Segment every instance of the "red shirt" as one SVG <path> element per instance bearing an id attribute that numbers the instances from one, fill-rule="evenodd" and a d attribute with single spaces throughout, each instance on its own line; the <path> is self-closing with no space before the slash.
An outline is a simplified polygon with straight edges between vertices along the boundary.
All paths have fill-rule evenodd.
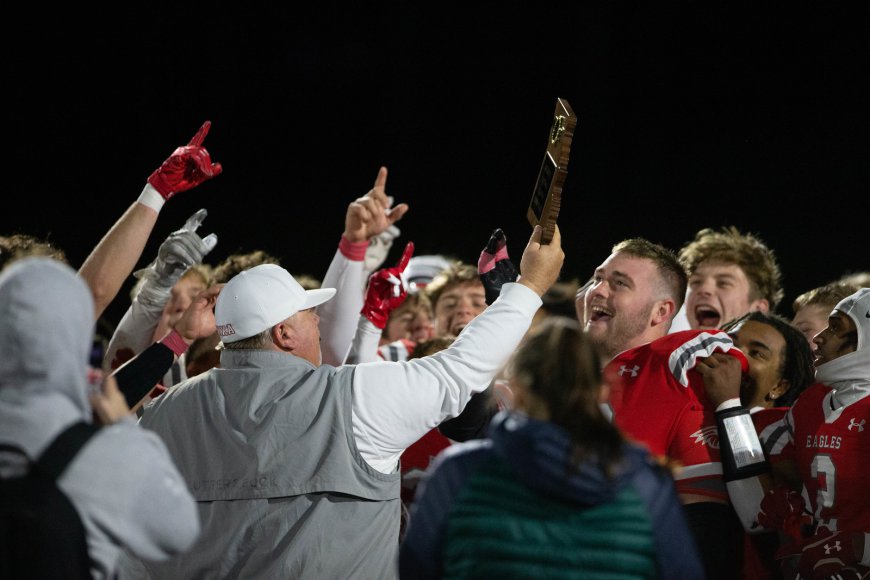
<path id="1" fill-rule="evenodd" d="M 745 358 L 726 333 L 718 331 L 688 330 L 672 333 L 654 341 L 619 354 L 604 369 L 611 386 L 610 405 L 614 414 L 614 421 L 626 435 L 649 448 L 651 453 L 682 466 L 675 476 L 678 492 L 715 498 L 727 502 L 728 497 L 723 480 L 715 415 L 707 400 L 701 375 L 694 368 L 696 361 L 717 352 L 726 352 L 739 359 L 745 372 L 748 366 Z"/>
<path id="2" fill-rule="evenodd" d="M 742 572 L 742 578 L 746 580 L 764 580 L 781 578 L 781 571 L 779 563 L 775 557 L 780 544 L 778 532 L 767 532 L 759 534 L 745 534 L 744 547 L 744 556 Z M 788 406 L 754 410 L 751 415 L 755 428 L 762 442 L 764 441 L 763 432 L 782 424 L 782 420 L 789 409 Z M 774 463 L 781 456 L 769 458 Z"/>
<path id="3" fill-rule="evenodd" d="M 831 399 L 833 388 L 817 382 L 801 394 L 786 417 L 785 423 L 787 428 L 781 439 L 783 446 L 774 446 L 773 451 L 781 453 L 784 458 L 793 458 L 804 486 L 805 497 L 820 526 L 832 531 L 851 531 L 870 532 L 870 504 L 868 486 L 870 479 L 870 396 L 866 396 L 837 410 L 832 409 Z"/>

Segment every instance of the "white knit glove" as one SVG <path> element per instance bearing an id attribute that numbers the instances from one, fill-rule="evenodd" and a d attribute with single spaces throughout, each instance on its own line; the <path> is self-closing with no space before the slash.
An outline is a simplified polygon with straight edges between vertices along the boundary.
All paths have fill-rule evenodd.
<path id="1" fill-rule="evenodd" d="M 156 259 L 146 267 L 133 273 L 137 279 L 145 279 L 136 297 L 139 302 L 163 307 L 169 297 L 171 289 L 184 272 L 192 265 L 201 263 L 203 259 L 217 244 L 217 236 L 213 233 L 202 238 L 195 232 L 207 215 L 207 209 L 200 209 L 187 220 L 182 228 L 171 233 L 161 245 Z"/>

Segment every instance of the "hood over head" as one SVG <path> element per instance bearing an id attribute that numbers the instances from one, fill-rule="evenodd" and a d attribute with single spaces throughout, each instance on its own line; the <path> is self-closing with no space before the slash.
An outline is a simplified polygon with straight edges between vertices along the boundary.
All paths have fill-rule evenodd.
<path id="1" fill-rule="evenodd" d="M 816 380 L 831 386 L 838 386 L 842 382 L 850 382 L 853 390 L 862 392 L 854 394 L 857 396 L 870 391 L 870 357 L 867 352 L 870 348 L 870 288 L 862 288 L 840 301 L 834 309 L 848 316 L 855 322 L 857 333 L 857 343 L 856 350 L 820 365 L 816 370 Z M 843 399 L 844 404 L 848 399 Z"/>
<path id="2" fill-rule="evenodd" d="M 31 257 L 14 262 L 0 273 L 0 355 L 0 443 L 18 446 L 34 459 L 64 427 L 81 420 L 92 422 L 92 412 L 87 393 L 87 375 L 94 328 L 94 307 L 91 292 L 83 280 L 67 265 L 49 258 Z"/>

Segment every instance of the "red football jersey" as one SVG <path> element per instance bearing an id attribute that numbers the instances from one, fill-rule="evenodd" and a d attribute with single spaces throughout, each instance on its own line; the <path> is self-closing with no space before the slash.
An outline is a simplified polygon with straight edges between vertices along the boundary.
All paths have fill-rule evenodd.
<path id="1" fill-rule="evenodd" d="M 792 458 L 795 462 L 804 486 L 804 497 L 818 522 L 818 526 L 833 531 L 853 531 L 870 532 L 870 493 L 867 486 L 870 481 L 870 394 L 837 410 L 832 409 L 831 398 L 834 390 L 822 383 L 815 383 L 800 395 L 787 416 L 783 445 L 773 448 L 787 458 Z"/>
<path id="2" fill-rule="evenodd" d="M 419 481 L 429 466 L 431 460 L 447 447 L 451 445 L 451 441 L 441 433 L 437 428 L 433 428 L 402 453 L 400 462 L 402 483 L 401 498 L 409 506 L 413 501 Z"/>
<path id="3" fill-rule="evenodd" d="M 752 412 L 751 417 L 755 428 L 763 448 L 768 459 L 771 463 L 776 463 L 784 458 L 779 454 L 770 454 L 769 447 L 785 428 L 785 417 L 791 407 L 773 407 L 771 408 L 757 409 Z"/>
<path id="4" fill-rule="evenodd" d="M 741 578 L 748 580 L 762 580 L 781 578 L 780 566 L 775 556 L 780 543 L 778 532 L 768 532 L 760 534 L 744 534 L 744 543 L 743 565 Z M 751 415 L 754 426 L 762 442 L 764 441 L 763 433 L 781 423 L 790 407 L 774 407 L 763 409 L 756 409 Z M 777 456 L 769 459 L 774 462 L 781 456 Z"/>
<path id="5" fill-rule="evenodd" d="M 678 492 L 710 497 L 725 501 L 729 501 L 723 480 L 715 415 L 707 401 L 702 377 L 694 368 L 696 361 L 717 352 L 726 352 L 740 359 L 744 372 L 748 369 L 746 359 L 726 333 L 718 331 L 687 330 L 672 333 L 654 341 L 619 354 L 604 369 L 611 386 L 610 406 L 614 414 L 614 422 L 627 436 L 648 447 L 651 453 L 682 466 L 675 476 Z"/>

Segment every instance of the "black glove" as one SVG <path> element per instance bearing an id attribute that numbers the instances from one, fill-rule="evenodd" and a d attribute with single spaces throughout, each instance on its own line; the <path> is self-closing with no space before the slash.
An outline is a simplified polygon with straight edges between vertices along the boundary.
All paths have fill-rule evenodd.
<path id="1" fill-rule="evenodd" d="M 518 279 L 518 272 L 514 264 L 510 261 L 506 247 L 506 236 L 501 229 L 497 227 L 492 234 L 486 246 L 480 255 L 478 262 L 478 271 L 480 279 L 485 289 L 485 302 L 490 306 L 499 296 L 503 284 L 513 282 Z"/>

